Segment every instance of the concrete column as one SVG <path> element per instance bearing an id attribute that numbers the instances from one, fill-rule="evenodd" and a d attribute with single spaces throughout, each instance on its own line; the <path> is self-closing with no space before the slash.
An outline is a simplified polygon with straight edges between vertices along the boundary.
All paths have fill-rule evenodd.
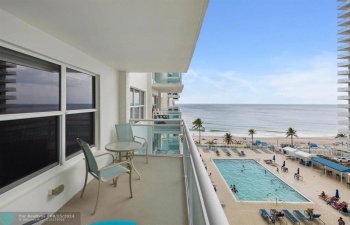
<path id="1" fill-rule="evenodd" d="M 130 80 L 129 75 L 127 72 L 123 71 L 119 71 L 119 75 L 118 94 L 119 104 L 118 106 L 119 118 L 119 123 L 128 123 L 130 118 Z"/>

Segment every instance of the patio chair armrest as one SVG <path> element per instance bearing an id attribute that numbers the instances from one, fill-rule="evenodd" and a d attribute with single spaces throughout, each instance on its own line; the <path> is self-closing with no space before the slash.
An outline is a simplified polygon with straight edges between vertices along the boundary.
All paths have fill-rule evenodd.
<path id="1" fill-rule="evenodd" d="M 114 158 L 114 157 L 112 153 L 102 153 L 104 154 L 95 155 L 95 157 L 98 157 L 106 155 L 110 155 L 112 157 L 112 161 L 113 163 L 115 159 Z"/>
<path id="2" fill-rule="evenodd" d="M 124 164 L 128 164 L 128 167 L 129 165 L 131 169 L 131 165 L 132 166 L 130 162 L 126 161 L 123 161 L 119 163 L 114 163 L 110 165 L 104 167 L 98 170 L 100 171 L 112 168 L 118 166 L 120 166 Z"/>
<path id="3" fill-rule="evenodd" d="M 146 139 L 138 136 L 134 136 L 134 138 L 138 138 L 144 140 L 146 142 L 147 142 Z"/>

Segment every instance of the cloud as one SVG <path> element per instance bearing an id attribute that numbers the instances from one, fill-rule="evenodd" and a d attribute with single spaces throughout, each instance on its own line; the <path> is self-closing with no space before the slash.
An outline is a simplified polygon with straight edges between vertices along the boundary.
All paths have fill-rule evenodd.
<path id="1" fill-rule="evenodd" d="M 298 62 L 294 59 L 289 61 L 286 57 L 279 61 L 275 59 L 275 68 L 269 70 L 261 71 L 257 74 L 250 68 L 243 71 L 228 71 L 210 70 L 190 69 L 187 73 L 183 75 L 183 82 L 185 87 L 180 99 L 179 103 L 202 103 L 259 104 L 337 104 L 337 78 L 336 55 L 329 53 L 321 53 L 307 60 L 303 59 Z"/>

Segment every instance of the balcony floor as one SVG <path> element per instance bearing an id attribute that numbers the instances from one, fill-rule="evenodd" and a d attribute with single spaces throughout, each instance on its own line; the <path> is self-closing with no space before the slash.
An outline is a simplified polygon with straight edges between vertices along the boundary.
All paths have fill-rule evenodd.
<path id="1" fill-rule="evenodd" d="M 136 156 L 134 160 L 135 167 L 141 173 L 141 180 L 139 180 L 137 174 L 133 172 L 132 179 L 133 199 L 130 196 L 127 174 L 121 176 L 118 180 L 118 185 L 115 189 L 110 182 L 101 184 L 99 204 L 95 215 L 91 215 L 96 200 L 98 183 L 95 179 L 88 184 L 82 199 L 79 199 L 81 191 L 76 195 L 65 205 L 58 212 L 81 212 L 81 224 L 86 224 L 97 221 L 119 219 L 136 221 L 138 225 L 147 225 L 156 224 L 171 225 L 188 224 L 187 209 L 183 165 L 182 157 L 149 157 L 149 163 L 146 165 L 144 156 Z"/>

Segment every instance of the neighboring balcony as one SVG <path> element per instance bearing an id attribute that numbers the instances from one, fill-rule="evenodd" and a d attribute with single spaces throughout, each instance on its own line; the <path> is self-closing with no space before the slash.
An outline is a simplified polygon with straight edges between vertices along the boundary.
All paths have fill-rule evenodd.
<path id="1" fill-rule="evenodd" d="M 180 98 L 180 95 L 177 93 L 168 93 L 168 98 L 172 98 L 176 99 Z"/>
<path id="2" fill-rule="evenodd" d="M 346 117 L 350 117 L 350 113 L 348 112 L 338 112 L 338 116 Z"/>
<path id="3" fill-rule="evenodd" d="M 348 34 L 350 31 L 350 27 L 348 26 L 338 29 L 338 31 L 337 31 L 339 35 Z"/>
<path id="4" fill-rule="evenodd" d="M 338 108 L 346 109 L 350 109 L 350 105 L 348 104 L 338 104 Z"/>
<path id="5" fill-rule="evenodd" d="M 342 3 L 338 4 L 337 7 L 338 10 L 347 10 L 350 6 L 350 1 L 348 0 L 344 0 L 346 1 L 342 1 Z M 339 17 L 339 14 L 338 15 Z"/>
<path id="6" fill-rule="evenodd" d="M 350 88 L 348 87 L 339 87 L 338 90 L 338 92 L 349 92 L 350 90 Z"/>
<path id="7" fill-rule="evenodd" d="M 347 19 L 343 19 L 339 21 L 338 21 L 337 25 L 340 26 L 349 26 L 350 24 L 350 18 L 345 18 Z"/>
<path id="8" fill-rule="evenodd" d="M 16 83 L 16 79 L 5 79 L 7 78 L 3 79 L 5 78 L 0 78 L 0 83 Z"/>
<path id="9" fill-rule="evenodd" d="M 350 134 L 350 130 L 348 129 L 343 129 L 345 128 L 341 129 L 338 129 L 338 133 L 346 134 Z"/>
<path id="10" fill-rule="evenodd" d="M 345 18 L 350 16 L 350 9 L 348 8 L 347 8 L 343 10 L 337 14 L 338 18 Z"/>
<path id="11" fill-rule="evenodd" d="M 350 98 L 350 96 L 339 96 L 338 95 L 337 100 L 349 100 Z"/>
<path id="12" fill-rule="evenodd" d="M 350 75 L 350 71 L 346 70 L 342 71 L 338 71 L 337 74 L 340 75 Z"/>
<path id="13" fill-rule="evenodd" d="M 338 41 L 339 43 L 344 42 L 349 42 L 350 40 L 350 35 L 343 35 L 342 37 L 338 38 Z"/>
<path id="14" fill-rule="evenodd" d="M 0 69 L 0 76 L 12 76 L 16 75 L 16 71 L 6 71 L 8 70 L 2 71 Z M 0 67 L 1 69 L 1 65 Z"/>
<path id="15" fill-rule="evenodd" d="M 167 119 L 165 120 L 181 119 L 181 113 L 182 112 L 178 111 L 162 110 L 160 111 L 154 111 L 153 114 L 153 118 L 156 119 Z M 167 121 L 162 121 L 165 122 Z"/>
<path id="16" fill-rule="evenodd" d="M 0 87 L 0 92 L 16 92 L 16 88 L 14 87 L 9 87 L 3 88 L 5 87 Z"/>
<path id="17" fill-rule="evenodd" d="M 338 120 L 338 125 L 345 125 L 349 126 L 349 121 L 347 120 L 340 120 L 339 122 Z"/>
<path id="18" fill-rule="evenodd" d="M 345 45 L 341 45 L 337 47 L 337 50 L 340 51 L 346 51 L 350 49 L 350 44 L 343 44 Z"/>
<path id="19" fill-rule="evenodd" d="M 349 59 L 350 57 L 349 53 L 343 53 L 345 54 L 340 54 L 336 57 L 339 59 Z"/>
<path id="20" fill-rule="evenodd" d="M 16 96 L 0 96 L 0 100 L 16 100 Z"/>
<path id="21" fill-rule="evenodd" d="M 348 62 L 340 62 L 342 63 L 338 63 L 337 66 L 340 67 L 349 67 L 350 65 L 350 63 Z"/>
<path id="22" fill-rule="evenodd" d="M 182 74 L 180 73 L 155 73 L 153 76 L 153 81 L 152 88 L 159 92 L 165 93 L 163 92 L 170 93 L 168 92 L 175 93 L 181 93 L 183 89 L 184 85 L 182 83 Z"/>
<path id="23" fill-rule="evenodd" d="M 341 83 L 350 83 L 350 79 L 348 78 L 346 79 L 338 79 L 338 83 L 340 84 Z"/>

